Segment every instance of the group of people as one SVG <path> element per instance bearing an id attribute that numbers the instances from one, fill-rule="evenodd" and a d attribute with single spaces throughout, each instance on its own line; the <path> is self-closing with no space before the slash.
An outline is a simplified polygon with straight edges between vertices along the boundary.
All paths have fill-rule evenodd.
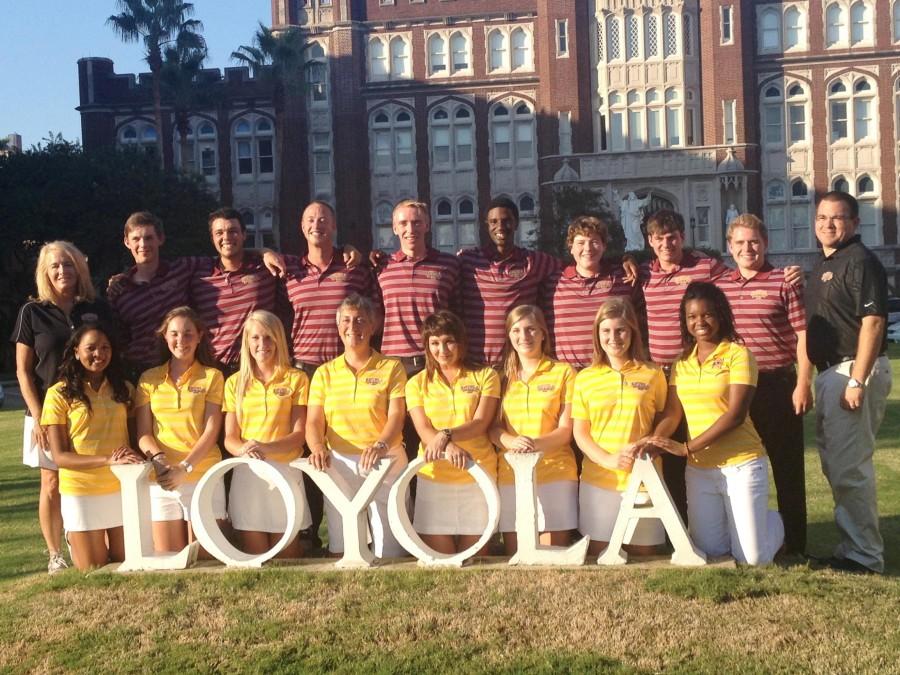
<path id="1" fill-rule="evenodd" d="M 387 558 L 405 555 L 387 524 L 387 497 L 391 486 L 418 451 L 428 462 L 417 475 L 412 525 L 430 547 L 449 554 L 474 546 L 487 525 L 487 505 L 467 467 L 474 461 L 497 480 L 501 499 L 500 530 L 507 555 L 516 551 L 514 478 L 505 454 L 541 452 L 535 476 L 541 542 L 564 546 L 576 531 L 591 538 L 591 554 L 608 543 L 635 458 L 653 456 L 697 546 L 709 556 L 729 555 L 749 565 L 770 562 L 779 550 L 800 555 L 807 548 L 802 416 L 811 407 L 813 366 L 818 369 L 816 403 L 822 465 L 832 487 L 841 542 L 829 564 L 839 569 L 881 572 L 884 550 L 878 530 L 871 452 L 891 380 L 885 352 L 886 274 L 856 235 L 858 208 L 852 196 L 831 191 L 818 204 L 815 229 L 824 253 L 804 296 L 799 269 L 775 269 L 766 261 L 767 229 L 754 215 L 741 215 L 728 225 L 728 245 L 737 267 L 684 249 L 684 220 L 676 211 L 657 211 L 645 220 L 651 262 L 605 258 L 610 229 L 601 217 L 580 215 L 569 224 L 566 243 L 573 263 L 515 245 L 519 211 L 510 199 L 495 198 L 484 211 L 489 243 L 451 256 L 428 245 L 429 207 L 406 199 L 392 213 L 399 250 L 364 263 L 355 249 L 334 247 L 335 213 L 326 202 L 312 202 L 299 223 L 309 250 L 302 258 L 244 249 L 246 231 L 238 211 L 221 208 L 207 222 L 218 257 L 162 260 L 163 226 L 151 213 L 135 213 L 125 223 L 124 241 L 136 265 L 111 281 L 108 304 L 97 300 L 84 256 L 67 241 L 45 244 L 36 271 L 37 297 L 22 307 L 15 329 L 17 373 L 27 407 L 23 449 L 28 463 L 41 467 L 40 518 L 52 572 L 66 566 L 59 547 L 63 527 L 77 568 L 123 559 L 122 512 L 112 464 L 152 462 L 151 516 L 156 549 L 177 551 L 190 541 L 190 499 L 198 479 L 226 453 L 267 461 L 291 482 L 305 478 L 290 462 L 303 455 L 353 493 L 381 457 L 394 461 L 368 512 L 374 555 Z M 263 553 L 282 537 L 288 519 L 276 488 L 243 465 L 213 498 L 215 517 L 247 553 Z M 280 555 L 292 558 L 315 546 L 323 512 L 328 521 L 328 551 L 337 555 L 343 548 L 340 516 L 308 480 L 305 530 Z M 661 523 L 642 520 L 626 544 L 636 555 L 657 552 L 666 540 Z M 772 463 L 780 513 L 768 511 L 768 461 Z"/>

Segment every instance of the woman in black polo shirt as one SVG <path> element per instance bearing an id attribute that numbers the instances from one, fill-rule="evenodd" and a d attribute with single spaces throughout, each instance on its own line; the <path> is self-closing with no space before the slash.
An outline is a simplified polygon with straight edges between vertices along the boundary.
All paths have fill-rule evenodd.
<path id="1" fill-rule="evenodd" d="M 17 378 L 26 407 L 23 440 L 23 464 L 41 469 L 41 483 L 39 505 L 39 521 L 49 556 L 48 572 L 52 574 L 68 567 L 60 551 L 62 528 L 57 468 L 51 459 L 46 430 L 39 423 L 46 391 L 56 380 L 65 345 L 75 328 L 84 322 L 110 318 L 104 304 L 97 303 L 85 256 L 73 244 L 63 241 L 46 243 L 40 250 L 35 276 L 37 295 L 21 308 L 11 338 L 15 348 Z"/>

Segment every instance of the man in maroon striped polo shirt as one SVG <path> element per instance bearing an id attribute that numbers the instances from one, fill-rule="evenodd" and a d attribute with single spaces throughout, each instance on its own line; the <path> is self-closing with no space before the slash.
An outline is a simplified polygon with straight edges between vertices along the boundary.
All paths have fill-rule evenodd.
<path id="1" fill-rule="evenodd" d="M 215 211 L 208 216 L 208 224 L 212 243 L 219 254 L 219 258 L 204 258 L 196 267 L 190 286 L 191 303 L 206 324 L 213 352 L 226 377 L 238 370 L 242 328 L 247 316 L 253 311 L 259 309 L 276 312 L 284 321 L 287 317 L 286 299 L 281 295 L 282 302 L 275 308 L 280 282 L 267 269 L 260 254 L 245 250 L 246 229 L 241 216 L 237 210 L 227 207 Z"/>
<path id="2" fill-rule="evenodd" d="M 476 362 L 486 365 L 499 366 L 505 338 L 505 319 L 510 310 L 521 304 L 540 305 L 546 312 L 549 308 L 554 281 L 553 275 L 563 266 L 559 260 L 543 252 L 527 250 L 515 245 L 515 234 L 519 224 L 519 211 L 514 202 L 507 197 L 496 197 L 488 204 L 485 219 L 490 241 L 485 247 L 462 250 L 459 256 L 461 267 L 460 283 L 462 314 L 467 330 L 469 356 Z"/>
<path id="3" fill-rule="evenodd" d="M 554 283 L 548 319 L 555 343 L 556 358 L 581 370 L 593 362 L 593 323 L 600 306 L 608 299 L 614 297 L 628 297 L 635 306 L 639 316 L 644 315 L 642 286 L 626 281 L 627 274 L 620 261 L 602 259 L 609 240 L 609 225 L 599 217 L 583 214 L 573 219 L 568 229 L 566 244 L 575 262 L 553 275 Z"/>
<path id="4" fill-rule="evenodd" d="M 757 360 L 759 373 L 757 389 L 750 410 L 750 416 L 764 444 L 771 463 L 777 493 L 778 505 L 785 527 L 785 553 L 804 554 L 806 542 L 806 517 L 803 416 L 812 406 L 811 385 L 812 367 L 806 352 L 806 316 L 800 289 L 786 281 L 784 270 L 773 267 L 766 259 L 768 242 L 767 229 L 759 218 L 745 213 L 729 223 L 726 238 L 737 268 L 717 282 L 731 304 L 737 331 Z"/>

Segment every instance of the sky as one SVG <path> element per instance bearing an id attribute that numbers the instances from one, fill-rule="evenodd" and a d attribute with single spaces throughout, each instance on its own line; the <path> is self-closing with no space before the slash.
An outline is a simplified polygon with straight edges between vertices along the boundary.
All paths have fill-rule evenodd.
<path id="1" fill-rule="evenodd" d="M 123 43 L 105 22 L 110 15 L 118 12 L 116 0 L 51 0 L 47 3 L 30 0 L 0 0 L 2 35 L 0 39 L 0 74 L 3 92 L 0 96 L 0 137 L 14 132 L 21 135 L 25 149 L 38 143 L 50 133 L 61 133 L 66 140 L 81 140 L 80 115 L 75 109 L 78 103 L 77 59 L 92 56 L 112 58 L 116 73 L 148 72 L 148 67 L 142 57 L 142 46 L 138 43 Z M 205 66 L 220 68 L 237 65 L 230 60 L 230 53 L 242 45 L 250 43 L 259 21 L 269 26 L 271 22 L 271 0 L 194 0 L 194 18 L 202 20 L 210 54 Z"/>

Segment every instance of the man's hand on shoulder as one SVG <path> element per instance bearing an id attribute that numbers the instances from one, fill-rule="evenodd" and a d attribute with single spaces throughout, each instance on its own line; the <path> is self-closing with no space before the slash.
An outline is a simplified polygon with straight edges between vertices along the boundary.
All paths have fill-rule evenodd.
<path id="1" fill-rule="evenodd" d="M 113 300 L 122 294 L 125 289 L 125 284 L 127 276 L 123 273 L 119 273 L 109 278 L 106 293 L 108 299 Z"/>
<path id="2" fill-rule="evenodd" d="M 798 288 L 802 288 L 804 284 L 804 274 L 802 268 L 796 265 L 784 267 L 784 277 L 786 282 L 790 285 Z"/>
<path id="3" fill-rule="evenodd" d="M 286 270 L 286 265 L 284 255 L 267 248 L 261 249 L 263 263 L 271 274 L 276 277 L 281 278 L 285 276 Z"/>

